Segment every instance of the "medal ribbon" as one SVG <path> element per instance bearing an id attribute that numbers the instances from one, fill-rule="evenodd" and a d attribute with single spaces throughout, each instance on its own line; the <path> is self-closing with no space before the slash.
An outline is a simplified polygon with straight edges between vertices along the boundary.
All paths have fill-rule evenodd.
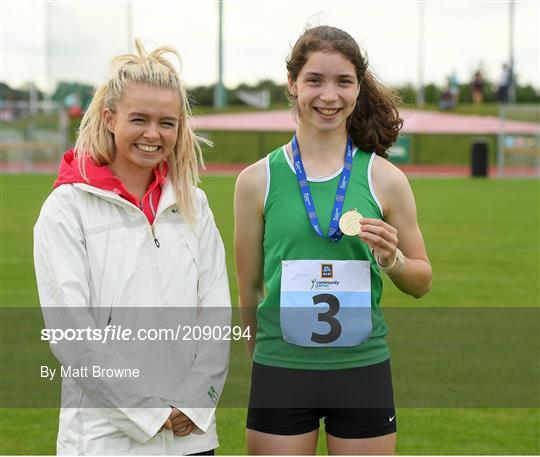
<path id="1" fill-rule="evenodd" d="M 336 243 L 342 238 L 343 234 L 339 228 L 339 222 L 342 212 L 346 191 L 348 186 L 353 164 L 352 145 L 352 139 L 348 137 L 347 142 L 344 165 L 336 192 L 328 233 L 328 238 Z M 314 230 L 319 236 L 324 237 L 319 221 L 307 178 L 301 157 L 296 135 L 294 135 L 292 141 L 292 151 L 295 170 L 301 193 L 309 220 Z"/>

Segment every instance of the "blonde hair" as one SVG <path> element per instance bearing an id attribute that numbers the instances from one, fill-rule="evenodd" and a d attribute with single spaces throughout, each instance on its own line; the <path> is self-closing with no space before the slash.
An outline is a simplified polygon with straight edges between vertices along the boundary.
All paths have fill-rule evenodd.
<path id="1" fill-rule="evenodd" d="M 91 102 L 81 121 L 75 146 L 75 153 L 81 173 L 85 176 L 85 161 L 88 156 L 98 165 L 109 165 L 115 159 L 115 146 L 113 134 L 107 130 L 102 112 L 106 109 L 114 112 L 122 98 L 126 85 L 130 83 L 139 83 L 172 90 L 177 93 L 180 99 L 181 112 L 178 124 L 177 141 L 172 153 L 167 159 L 170 179 L 174 189 L 177 203 L 182 210 L 187 221 L 193 226 L 196 221 L 196 210 L 194 202 L 195 188 L 199 181 L 198 165 L 203 163 L 200 143 L 210 143 L 194 134 L 190 124 L 191 112 L 186 92 L 183 86 L 178 72 L 164 55 L 171 53 L 181 62 L 178 52 L 173 47 L 161 46 L 148 54 L 138 37 L 135 41 L 136 53 L 117 56 L 112 60 L 110 76 L 107 82 L 98 87 L 94 94 Z"/>

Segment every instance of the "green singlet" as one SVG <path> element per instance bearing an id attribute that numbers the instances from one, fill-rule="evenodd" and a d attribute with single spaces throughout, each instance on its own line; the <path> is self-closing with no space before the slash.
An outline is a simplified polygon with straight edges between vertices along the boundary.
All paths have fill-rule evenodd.
<path id="1" fill-rule="evenodd" d="M 366 366 L 385 361 L 390 356 L 386 341 L 387 327 L 379 306 L 382 292 L 382 279 L 374 258 L 368 246 L 357 237 L 345 236 L 337 243 L 317 235 L 310 224 L 302 198 L 295 172 L 283 146 L 267 155 L 267 192 L 264 208 L 264 280 L 266 295 L 257 310 L 257 331 L 254 361 L 261 364 L 286 368 L 331 370 Z M 284 341 L 280 323 L 280 296 L 282 260 L 302 260 L 300 259 L 367 260 L 371 265 L 371 310 L 372 330 L 368 339 L 359 345 L 350 347 L 302 347 Z M 343 207 L 343 212 L 355 208 L 365 217 L 382 219 L 382 211 L 371 189 L 370 182 L 371 165 L 374 155 L 357 149 L 354 156 L 352 172 Z M 309 179 L 310 188 L 322 231 L 327 234 L 336 192 L 341 171 L 332 176 L 321 179 Z"/>

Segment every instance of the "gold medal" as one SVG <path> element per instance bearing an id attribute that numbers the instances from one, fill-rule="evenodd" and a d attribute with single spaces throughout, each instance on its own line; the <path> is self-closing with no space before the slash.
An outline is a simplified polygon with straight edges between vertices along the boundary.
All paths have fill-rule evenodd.
<path id="1" fill-rule="evenodd" d="M 364 217 L 354 208 L 344 213 L 341 217 L 339 221 L 339 227 L 342 233 L 349 236 L 355 236 L 359 234 L 361 230 L 360 222 Z"/>

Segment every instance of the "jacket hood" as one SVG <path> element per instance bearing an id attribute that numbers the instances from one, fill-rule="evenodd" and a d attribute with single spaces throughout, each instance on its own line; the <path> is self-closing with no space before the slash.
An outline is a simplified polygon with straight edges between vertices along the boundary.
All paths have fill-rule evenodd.
<path id="1" fill-rule="evenodd" d="M 59 168 L 58 176 L 54 184 L 54 188 L 64 184 L 85 183 L 98 188 L 105 189 L 111 189 L 118 186 L 118 179 L 113 175 L 111 170 L 106 166 L 99 166 L 94 163 L 91 158 L 87 156 L 85 160 L 85 167 L 86 179 L 83 175 L 79 167 L 79 162 L 75 157 L 73 148 L 65 152 Z"/>
<path id="2" fill-rule="evenodd" d="M 84 183 L 94 187 L 106 190 L 111 190 L 127 197 L 129 193 L 125 188 L 120 179 L 114 175 L 108 166 L 99 166 L 87 155 L 84 163 L 85 167 L 86 179 L 82 174 L 73 147 L 65 152 L 59 167 L 58 176 L 53 186 L 55 188 L 64 184 Z M 154 169 L 155 183 L 162 185 L 168 172 L 168 166 L 165 160 L 162 164 Z M 121 192 L 117 192 L 119 188 Z"/>

